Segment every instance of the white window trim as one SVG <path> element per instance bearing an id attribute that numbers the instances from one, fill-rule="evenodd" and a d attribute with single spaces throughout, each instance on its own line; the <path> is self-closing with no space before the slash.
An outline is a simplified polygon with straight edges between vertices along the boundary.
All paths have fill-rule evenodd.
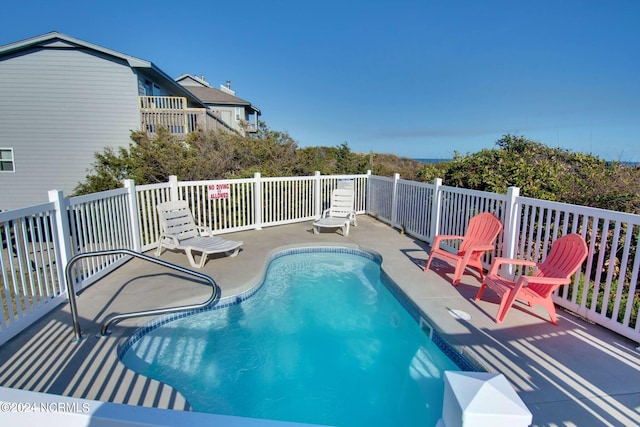
<path id="1" fill-rule="evenodd" d="M 15 158 L 14 151 L 12 147 L 0 147 L 0 151 L 9 151 L 10 153 L 10 159 L 4 159 L 0 158 L 0 161 L 5 162 L 10 161 L 12 165 L 12 170 L 4 170 L 0 169 L 0 173 L 15 173 L 16 169 Z"/>

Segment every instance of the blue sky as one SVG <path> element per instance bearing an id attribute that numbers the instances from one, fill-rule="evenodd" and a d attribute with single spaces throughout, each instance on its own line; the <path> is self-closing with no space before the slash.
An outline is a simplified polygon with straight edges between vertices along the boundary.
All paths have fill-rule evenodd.
<path id="1" fill-rule="evenodd" d="M 173 78 L 186 73 L 202 76 L 215 87 L 229 80 L 238 97 L 248 100 L 262 111 L 262 118 L 272 130 L 287 131 L 301 146 L 337 146 L 346 142 L 353 151 L 390 153 L 411 158 L 451 158 L 454 152 L 464 154 L 495 147 L 495 141 L 506 133 L 521 135 L 549 146 L 593 154 L 606 160 L 640 161 L 640 0 L 444 1 L 362 0 L 203 2 L 62 0 L 54 1 L 36 0 L 4 3 L 0 21 L 0 45 L 55 31 L 153 62 Z"/>

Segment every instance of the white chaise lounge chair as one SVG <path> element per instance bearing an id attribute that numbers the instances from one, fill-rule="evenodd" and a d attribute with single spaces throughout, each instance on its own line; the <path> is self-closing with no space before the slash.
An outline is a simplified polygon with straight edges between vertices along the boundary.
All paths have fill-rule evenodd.
<path id="1" fill-rule="evenodd" d="M 171 201 L 158 204 L 157 209 L 160 221 L 161 233 L 156 251 L 156 256 L 160 256 L 163 248 L 183 250 L 185 251 L 191 265 L 195 268 L 200 268 L 204 266 L 208 255 L 216 253 L 226 253 L 232 256 L 236 256 L 243 242 L 227 240 L 213 235 L 211 229 L 207 227 L 196 226 L 193 216 L 186 201 Z M 199 263 L 195 260 L 193 252 L 201 252 Z"/>
<path id="2" fill-rule="evenodd" d="M 325 210 L 320 218 L 313 223 L 314 233 L 319 233 L 319 228 L 341 228 L 344 236 L 348 236 L 349 232 L 349 228 L 352 223 L 357 227 L 357 222 L 354 207 L 354 193 L 352 189 L 344 189 L 338 188 L 333 191 L 331 195 L 331 203 L 329 208 Z"/>

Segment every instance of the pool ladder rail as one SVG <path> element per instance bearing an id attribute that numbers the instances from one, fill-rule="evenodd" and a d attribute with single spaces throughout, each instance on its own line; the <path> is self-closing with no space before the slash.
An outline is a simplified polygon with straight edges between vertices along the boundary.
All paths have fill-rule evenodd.
<path id="1" fill-rule="evenodd" d="M 125 319 L 194 310 L 205 308 L 218 300 L 220 293 L 219 288 L 212 277 L 202 273 L 137 252 L 127 249 L 113 249 L 81 253 L 71 258 L 65 268 L 65 274 L 71 313 L 73 322 L 74 340 L 78 342 L 84 338 L 80 326 L 76 298 L 75 285 L 72 276 L 72 269 L 75 263 L 82 259 L 100 256 L 122 254 L 145 260 L 180 272 L 203 280 L 209 283 L 212 288 L 212 294 L 205 302 L 194 304 L 133 312 L 120 314 L 113 316 L 105 321 L 101 328 L 99 336 L 107 336 L 111 333 L 108 329 L 110 325 Z"/>

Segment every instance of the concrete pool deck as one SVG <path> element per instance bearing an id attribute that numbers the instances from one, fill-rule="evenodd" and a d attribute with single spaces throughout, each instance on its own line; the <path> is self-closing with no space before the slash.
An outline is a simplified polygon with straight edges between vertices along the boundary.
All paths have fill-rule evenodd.
<path id="1" fill-rule="evenodd" d="M 514 306 L 503 324 L 498 325 L 493 321 L 497 308 L 497 298 L 487 290 L 483 301 L 476 303 L 474 298 L 480 284 L 476 275 L 469 272 L 463 276 L 459 286 L 452 286 L 453 267 L 435 260 L 429 272 L 423 272 L 428 256 L 428 245 L 367 216 L 358 216 L 358 227 L 351 228 L 349 237 L 327 230 L 315 235 L 310 222 L 228 234 L 223 237 L 245 241 L 238 256 L 211 258 L 201 271 L 213 277 L 225 297 L 246 290 L 260 281 L 270 254 L 282 248 L 313 244 L 354 246 L 379 253 L 383 259 L 382 267 L 425 314 L 432 326 L 464 355 L 488 371 L 504 374 L 533 415 L 533 426 L 549 426 L 640 425 L 640 354 L 635 348 L 637 344 L 603 328 L 589 323 L 558 309 L 559 326 L 550 324 L 543 310 Z M 96 338 L 104 320 L 118 313 L 202 302 L 210 296 L 210 289 L 206 284 L 154 264 L 134 259 L 83 291 L 77 299 L 81 326 L 86 339 L 72 343 L 73 332 L 69 304 L 63 304 L 15 338 L 0 347 L 0 386 L 95 400 L 172 409 L 189 409 L 188 403 L 171 387 L 144 377 L 128 369 L 117 360 L 117 347 L 139 326 L 149 321 L 150 317 L 126 320 L 112 327 L 108 338 Z M 164 251 L 161 259 L 189 268 L 187 257 L 181 252 Z"/>

